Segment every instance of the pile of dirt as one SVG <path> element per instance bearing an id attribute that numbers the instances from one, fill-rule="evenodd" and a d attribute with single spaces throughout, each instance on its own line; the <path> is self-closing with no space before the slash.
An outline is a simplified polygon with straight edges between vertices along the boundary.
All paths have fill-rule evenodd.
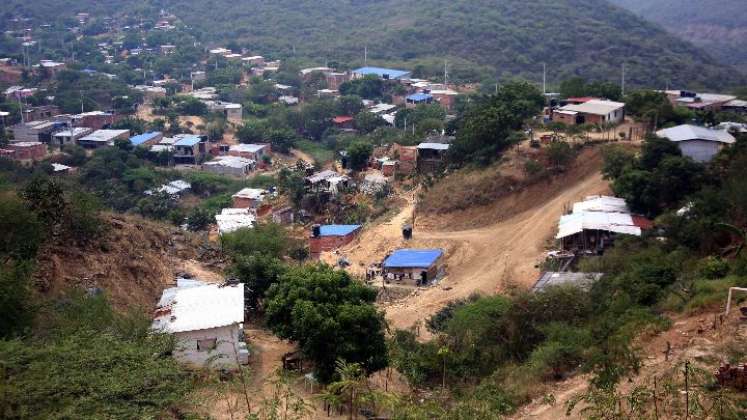
<path id="1" fill-rule="evenodd" d="M 38 259 L 38 269 L 35 275 L 35 287 L 43 296 L 52 298 L 61 295 L 74 288 L 84 289 L 99 288 L 108 296 L 115 308 L 124 309 L 135 307 L 150 311 L 165 287 L 172 285 L 177 274 L 188 273 L 207 281 L 221 281 L 219 273 L 220 265 L 219 253 L 198 237 L 175 228 L 131 216 L 108 215 L 103 218 L 108 225 L 104 236 L 87 247 L 67 246 L 52 246 L 42 251 Z"/>

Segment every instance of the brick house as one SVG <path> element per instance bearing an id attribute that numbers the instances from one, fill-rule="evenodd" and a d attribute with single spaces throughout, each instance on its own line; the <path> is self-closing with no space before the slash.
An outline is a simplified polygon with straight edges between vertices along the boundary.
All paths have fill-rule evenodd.
<path id="1" fill-rule="evenodd" d="M 12 158 L 16 160 L 25 161 L 34 161 L 43 159 L 47 153 L 47 147 L 44 143 L 38 142 L 17 142 L 8 144 L 7 149 L 13 152 Z"/>
<path id="2" fill-rule="evenodd" d="M 231 156 L 235 156 L 253 160 L 256 162 L 261 164 L 264 156 L 269 155 L 270 147 L 268 144 L 238 144 L 230 146 L 228 153 Z"/>
<path id="3" fill-rule="evenodd" d="M 248 208 L 255 209 L 260 206 L 264 199 L 265 190 L 261 189 L 246 188 L 241 190 L 232 196 L 233 204 L 233 208 Z"/>
<path id="4" fill-rule="evenodd" d="M 361 233 L 362 225 L 315 225 L 312 229 L 312 234 L 309 240 L 309 245 L 311 257 L 316 259 L 320 257 L 321 253 L 331 251 L 339 248 L 350 243 Z"/>

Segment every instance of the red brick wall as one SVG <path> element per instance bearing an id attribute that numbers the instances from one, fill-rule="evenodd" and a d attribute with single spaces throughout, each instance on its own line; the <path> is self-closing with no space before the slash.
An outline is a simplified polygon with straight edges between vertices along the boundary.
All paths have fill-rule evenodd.
<path id="1" fill-rule="evenodd" d="M 256 201 L 252 199 L 243 197 L 233 197 L 233 207 L 236 208 L 242 208 L 240 209 L 249 208 L 254 208 L 256 205 Z"/>
<path id="2" fill-rule="evenodd" d="M 34 146 L 28 147 L 20 147 L 10 144 L 8 147 L 9 149 L 14 151 L 14 158 L 18 160 L 40 160 L 44 158 L 47 151 L 47 147 L 43 144 L 39 144 Z"/>
<path id="3" fill-rule="evenodd" d="M 341 247 L 353 241 L 361 230 L 359 229 L 345 236 L 332 236 L 310 237 L 309 240 L 309 246 L 312 257 L 318 258 L 320 253 L 326 251 L 331 251 Z"/>

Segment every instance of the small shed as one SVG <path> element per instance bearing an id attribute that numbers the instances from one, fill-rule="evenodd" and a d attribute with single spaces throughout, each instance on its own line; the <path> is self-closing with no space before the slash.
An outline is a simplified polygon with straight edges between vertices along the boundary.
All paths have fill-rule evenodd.
<path id="1" fill-rule="evenodd" d="M 395 251 L 386 258 L 382 264 L 384 276 L 386 280 L 417 286 L 427 285 L 436 279 L 443 271 L 443 258 L 444 252 L 440 249 L 400 249 Z"/>
<path id="2" fill-rule="evenodd" d="M 316 225 L 312 227 L 312 233 L 309 241 L 310 253 L 313 258 L 318 258 L 322 252 L 327 252 L 344 246 L 350 243 L 361 233 L 362 225 Z"/>

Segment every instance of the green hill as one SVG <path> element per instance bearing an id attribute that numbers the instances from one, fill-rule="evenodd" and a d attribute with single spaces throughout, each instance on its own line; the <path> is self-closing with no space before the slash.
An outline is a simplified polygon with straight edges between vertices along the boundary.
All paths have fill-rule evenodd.
<path id="1" fill-rule="evenodd" d="M 622 63 L 626 63 L 629 86 L 662 87 L 666 84 L 683 86 L 720 88 L 745 83 L 744 75 L 718 65 L 710 55 L 628 12 L 599 0 L 479 0 L 465 1 L 443 0 L 241 0 L 163 0 L 159 1 L 127 0 L 110 9 L 88 0 L 68 1 L 39 0 L 32 5 L 18 0 L 11 0 L 7 15 L 14 12 L 32 14 L 111 10 L 116 13 L 151 10 L 151 16 L 163 8 L 177 15 L 204 43 L 215 44 L 233 41 L 253 52 L 284 58 L 296 55 L 322 64 L 328 60 L 354 65 L 362 64 L 364 46 L 368 48 L 370 63 L 415 67 L 418 63 L 427 75 L 442 74 L 443 59 L 449 59 L 453 78 L 478 80 L 496 77 L 520 76 L 539 81 L 543 62 L 548 64 L 548 80 L 551 84 L 575 75 L 602 80 L 620 80 Z"/>
<path id="2" fill-rule="evenodd" d="M 747 42 L 747 3 L 743 0 L 703 0 L 693 1 L 671 0 L 612 0 L 613 3 L 630 10 L 651 21 L 660 24 L 671 32 L 691 42 L 705 50 L 723 63 L 736 65 L 747 71 L 747 50 L 745 46 Z"/>

